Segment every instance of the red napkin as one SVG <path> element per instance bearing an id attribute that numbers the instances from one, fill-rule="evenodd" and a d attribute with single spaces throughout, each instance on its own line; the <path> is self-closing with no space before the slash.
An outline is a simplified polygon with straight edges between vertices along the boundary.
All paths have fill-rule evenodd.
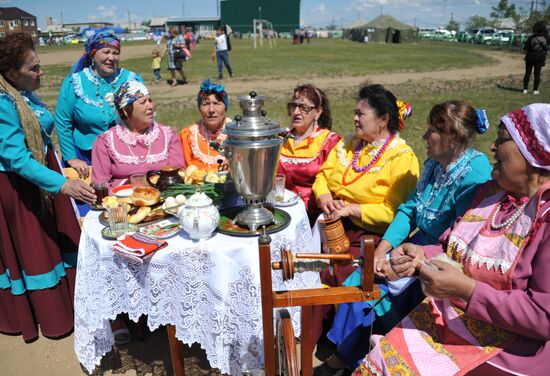
<path id="1" fill-rule="evenodd" d="M 127 234 L 112 245 L 113 251 L 114 251 L 122 255 L 130 256 L 140 258 L 150 255 L 160 249 L 165 247 L 169 244 L 161 239 L 157 239 L 138 233 L 134 233 L 132 234 Z"/>

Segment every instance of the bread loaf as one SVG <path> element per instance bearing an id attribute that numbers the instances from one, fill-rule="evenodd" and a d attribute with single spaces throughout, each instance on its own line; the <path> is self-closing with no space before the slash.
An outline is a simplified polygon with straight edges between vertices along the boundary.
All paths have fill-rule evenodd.
<path id="1" fill-rule="evenodd" d="M 155 188 L 151 187 L 139 187 L 134 190 L 132 195 L 133 203 L 134 205 L 143 207 L 146 206 L 151 206 L 156 204 L 160 202 L 161 194 L 160 196 L 160 191 Z"/>
<path id="2" fill-rule="evenodd" d="M 142 222 L 152 210 L 151 207 L 143 206 L 139 208 L 135 214 L 129 215 L 128 220 L 129 223 L 136 224 Z"/>

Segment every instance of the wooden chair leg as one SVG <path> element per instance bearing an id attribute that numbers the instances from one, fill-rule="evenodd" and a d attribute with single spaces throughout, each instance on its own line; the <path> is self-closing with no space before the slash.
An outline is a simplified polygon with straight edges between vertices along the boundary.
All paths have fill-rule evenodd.
<path id="1" fill-rule="evenodd" d="M 183 352 L 183 343 L 179 341 L 176 337 L 176 330 L 175 326 L 171 325 L 167 325 L 166 327 L 168 338 L 171 357 L 173 368 L 173 372 L 175 376 L 185 376 L 185 372 Z"/>
<path id="2" fill-rule="evenodd" d="M 302 318 L 301 331 L 302 335 L 301 344 L 301 368 L 303 376 L 312 375 L 312 355 L 313 351 L 312 330 L 312 326 L 313 306 L 302 306 L 302 313 L 301 320 Z"/>

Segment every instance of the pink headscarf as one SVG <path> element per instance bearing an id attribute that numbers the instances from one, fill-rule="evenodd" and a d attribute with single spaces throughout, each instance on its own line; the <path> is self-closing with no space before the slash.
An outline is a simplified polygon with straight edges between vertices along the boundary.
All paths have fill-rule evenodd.
<path id="1" fill-rule="evenodd" d="M 539 103 L 535 103 L 513 111 L 504 116 L 500 119 L 507 129 L 519 149 L 530 165 L 550 171 L 550 104 Z"/>

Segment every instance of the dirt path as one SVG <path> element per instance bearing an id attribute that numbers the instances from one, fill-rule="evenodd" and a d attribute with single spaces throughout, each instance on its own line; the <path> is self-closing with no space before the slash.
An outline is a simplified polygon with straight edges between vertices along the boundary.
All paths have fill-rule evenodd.
<path id="1" fill-rule="evenodd" d="M 253 89 L 259 92 L 281 92 L 288 93 L 297 83 L 310 80 L 320 87 L 332 89 L 353 87 L 366 80 L 374 81 L 386 85 L 392 85 L 430 81 L 467 81 L 508 76 L 511 72 L 518 73 L 523 71 L 524 64 L 520 54 L 515 55 L 508 52 L 489 50 L 479 50 L 475 52 L 493 58 L 497 63 L 490 65 L 438 71 L 414 72 L 404 72 L 368 74 L 361 76 L 328 76 L 309 77 L 304 79 L 288 78 L 250 79 L 245 77 L 225 80 L 224 82 L 231 93 L 246 93 Z M 148 85 L 153 93 L 156 101 L 172 100 L 179 97 L 196 95 L 198 80 L 192 79 L 191 84 L 172 87 L 165 84 L 157 85 Z M 78 49 L 40 54 L 42 65 L 59 64 L 68 64 L 74 62 L 81 53 Z M 150 50 L 150 45 L 133 45 L 124 48 L 121 60 L 149 56 Z"/>
<path id="2" fill-rule="evenodd" d="M 508 76 L 512 72 L 518 73 L 523 71 L 524 65 L 520 55 L 515 56 L 509 53 L 497 51 L 480 51 L 478 52 L 496 60 L 495 64 L 490 65 L 440 71 L 412 72 L 406 72 L 367 74 L 363 76 L 334 76 L 330 77 L 322 76 L 305 79 L 276 78 L 259 80 L 229 79 L 224 82 L 231 93 L 247 93 L 251 90 L 270 93 L 279 92 L 288 93 L 295 87 L 298 82 L 312 81 L 320 87 L 334 89 L 355 87 L 360 83 L 367 80 L 387 85 L 393 85 L 409 83 L 452 81 L 467 81 Z M 157 101 L 168 100 L 179 97 L 196 95 L 198 83 L 192 82 L 191 85 L 178 86 L 174 88 L 167 85 L 149 85 Z"/>

